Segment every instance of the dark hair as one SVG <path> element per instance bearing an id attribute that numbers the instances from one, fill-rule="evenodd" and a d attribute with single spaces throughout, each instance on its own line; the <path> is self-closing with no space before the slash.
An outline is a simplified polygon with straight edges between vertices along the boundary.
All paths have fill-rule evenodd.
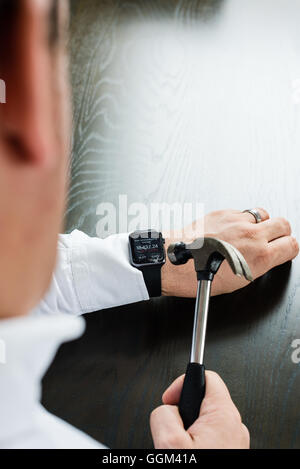
<path id="1" fill-rule="evenodd" d="M 5 64 L 7 57 L 10 57 L 13 52 L 11 41 L 7 40 L 8 36 L 14 34 L 14 28 L 19 9 L 18 0 L 0 0 L 0 76 L 1 74 L 1 67 Z"/>
<path id="2" fill-rule="evenodd" d="M 20 12 L 20 4 L 19 0 L 0 0 L 0 63 L 13 52 L 8 49 L 12 47 L 7 40 L 9 34 L 11 36 L 13 32 L 16 25 L 16 21 Z M 49 16 L 49 42 L 51 46 L 55 45 L 57 41 L 59 36 L 58 17 L 58 0 L 52 0 L 52 3 Z"/>
<path id="3" fill-rule="evenodd" d="M 11 22 L 15 17 L 19 8 L 18 0 L 0 0 L 0 23 L 1 27 L 0 30 L 1 34 L 2 32 Z"/>

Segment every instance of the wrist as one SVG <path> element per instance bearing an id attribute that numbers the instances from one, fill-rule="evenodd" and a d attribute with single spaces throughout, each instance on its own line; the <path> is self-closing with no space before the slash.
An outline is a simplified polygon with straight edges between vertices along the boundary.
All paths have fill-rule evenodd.
<path id="1" fill-rule="evenodd" d="M 137 230 L 129 234 L 129 258 L 131 265 L 141 271 L 143 275 L 145 285 L 147 289 L 150 298 L 158 297 L 162 295 L 162 289 L 161 270 L 165 262 L 165 252 L 164 245 L 165 241 L 162 235 L 162 233 L 151 229 L 146 230 Z"/>
<path id="2" fill-rule="evenodd" d="M 164 265 L 161 270 L 161 276 L 162 296 L 169 296 L 182 297 L 193 298 L 196 296 L 197 284 L 196 276 L 193 262 L 189 262 L 183 265 L 175 265 L 170 262 L 166 254 L 166 261 Z M 174 242 L 171 238 L 165 238 L 165 243 L 166 253 L 169 245 Z"/>

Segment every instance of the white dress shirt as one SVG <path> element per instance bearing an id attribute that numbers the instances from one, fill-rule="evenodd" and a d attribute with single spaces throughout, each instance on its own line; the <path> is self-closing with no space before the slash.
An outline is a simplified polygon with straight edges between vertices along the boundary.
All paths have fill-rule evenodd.
<path id="1" fill-rule="evenodd" d="M 46 411 L 40 403 L 41 393 L 41 380 L 52 361 L 60 345 L 64 342 L 78 337 L 84 332 L 84 320 L 78 316 L 85 313 L 149 299 L 142 273 L 130 265 L 128 250 L 128 235 L 116 235 L 105 239 L 91 238 L 77 230 L 69 235 L 60 235 L 58 247 L 58 260 L 51 286 L 46 296 L 37 308 L 28 317 L 0 320 L 0 339 L 5 355 L 5 360 L 0 361 L 0 449 L 21 448 L 40 448 L 44 449 L 65 448 L 100 448 L 104 447 L 80 431 Z"/>

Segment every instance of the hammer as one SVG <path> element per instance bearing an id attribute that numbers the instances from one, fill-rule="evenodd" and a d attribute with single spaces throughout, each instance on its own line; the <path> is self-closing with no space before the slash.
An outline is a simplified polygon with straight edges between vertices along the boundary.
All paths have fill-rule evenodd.
<path id="1" fill-rule="evenodd" d="M 193 335 L 190 362 L 187 367 L 186 373 L 179 404 L 179 411 L 184 424 L 185 429 L 189 428 L 199 416 L 201 404 L 205 394 L 205 367 L 203 363 L 207 320 L 209 305 L 211 286 L 214 276 L 225 259 L 227 260 L 234 274 L 241 277 L 244 276 L 248 281 L 252 281 L 253 279 L 250 269 L 246 261 L 242 255 L 238 250 L 228 243 L 215 238 L 207 237 L 205 238 L 198 238 L 190 244 L 186 244 L 182 242 L 171 244 L 168 248 L 168 259 L 175 265 L 183 265 L 193 258 L 198 282 L 194 318 Z"/>

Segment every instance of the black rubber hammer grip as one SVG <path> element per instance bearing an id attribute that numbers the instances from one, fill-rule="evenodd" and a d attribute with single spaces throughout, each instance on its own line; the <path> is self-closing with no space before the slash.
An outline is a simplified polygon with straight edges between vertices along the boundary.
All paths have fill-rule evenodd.
<path id="1" fill-rule="evenodd" d="M 195 421 L 199 417 L 200 409 L 203 399 L 205 395 L 205 366 L 197 363 L 189 363 L 187 367 L 186 373 L 182 390 L 180 400 L 179 407 L 179 411 L 184 424 L 185 429 L 188 429 Z"/>

